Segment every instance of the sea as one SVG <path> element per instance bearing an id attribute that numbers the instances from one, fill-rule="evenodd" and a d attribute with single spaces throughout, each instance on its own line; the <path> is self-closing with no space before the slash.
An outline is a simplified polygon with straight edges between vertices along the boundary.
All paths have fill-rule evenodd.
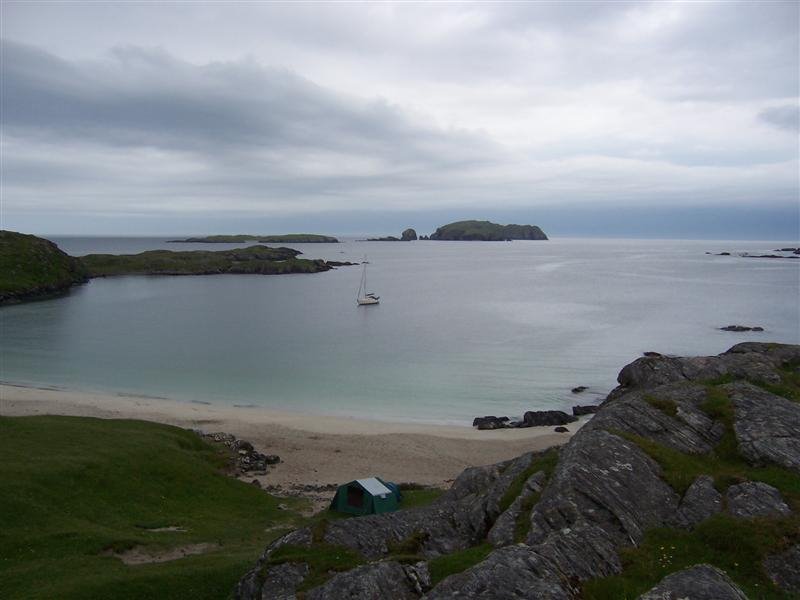
<path id="1" fill-rule="evenodd" d="M 95 279 L 62 297 L 0 308 L 0 378 L 2 382 L 244 407 L 259 406 L 305 413 L 404 422 L 469 425 L 478 414 L 518 416 L 528 410 L 569 410 L 572 405 L 598 403 L 615 387 L 618 370 L 647 351 L 678 355 L 715 355 L 742 341 L 800 342 L 800 260 L 744 258 L 736 253 L 765 253 L 798 242 L 648 240 L 555 238 L 548 241 L 478 242 L 366 242 L 344 237 L 340 244 L 295 244 L 305 257 L 361 263 L 366 257 L 368 290 L 381 296 L 379 306 L 356 306 L 362 266 L 347 266 L 323 273 L 286 275 L 135 276 Z M 172 244 L 165 238 L 101 237 L 51 237 L 67 254 L 134 253 L 152 249 L 225 249 L 249 244 Z M 718 330 L 728 324 L 758 325 L 764 332 L 733 333 Z M 589 388 L 579 395 L 571 392 L 577 385 Z"/>

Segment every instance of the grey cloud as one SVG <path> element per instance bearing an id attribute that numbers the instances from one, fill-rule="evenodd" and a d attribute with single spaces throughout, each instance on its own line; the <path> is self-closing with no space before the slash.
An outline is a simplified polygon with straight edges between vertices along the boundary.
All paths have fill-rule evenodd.
<path id="1" fill-rule="evenodd" d="M 765 122 L 780 129 L 796 133 L 800 130 L 800 105 L 786 105 L 767 108 L 761 111 L 758 116 Z"/>
<path id="2" fill-rule="evenodd" d="M 109 144 L 128 146 L 153 146 L 199 153 L 249 153 L 255 149 L 276 151 L 307 150 L 362 154 L 397 163 L 433 162 L 442 166 L 480 160 L 486 153 L 472 150 L 490 145 L 474 134 L 438 131 L 414 125 L 397 110 L 383 101 L 364 102 L 332 93 L 286 70 L 264 68 L 251 61 L 223 62 L 197 66 L 177 60 L 163 51 L 128 47 L 115 49 L 109 62 L 71 63 L 28 46 L 5 40 L 2 78 L 3 124 L 8 134 L 90 139 Z"/>

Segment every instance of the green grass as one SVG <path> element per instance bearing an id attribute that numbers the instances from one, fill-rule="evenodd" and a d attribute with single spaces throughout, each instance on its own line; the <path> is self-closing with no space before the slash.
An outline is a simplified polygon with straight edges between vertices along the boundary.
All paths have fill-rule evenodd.
<path id="1" fill-rule="evenodd" d="M 704 522 L 691 532 L 666 528 L 659 528 L 648 531 L 640 547 L 623 549 L 620 553 L 624 571 L 620 575 L 589 581 L 583 585 L 583 597 L 587 600 L 632 600 L 655 585 L 666 575 L 699 563 L 709 563 L 722 569 L 753 599 L 788 600 L 791 596 L 783 593 L 773 585 L 761 568 L 761 562 L 766 555 L 783 550 L 789 545 L 800 540 L 800 516 L 780 519 L 735 519 L 726 515 L 717 515 Z"/>
<path id="2" fill-rule="evenodd" d="M 529 477 L 539 471 L 544 471 L 547 480 L 550 477 L 558 461 L 558 448 L 553 448 L 543 453 L 542 455 L 534 458 L 529 466 L 515 478 L 499 502 L 501 512 L 507 510 L 522 491 L 524 484 Z"/>
<path id="3" fill-rule="evenodd" d="M 271 540 L 295 526 L 297 513 L 277 509 L 279 500 L 250 485 L 221 474 L 230 456 L 183 429 L 148 422 L 47 416 L 0 419 L 0 578 L 5 598 L 225 598 Z M 113 556 L 103 556 L 103 550 L 143 546 L 149 553 L 204 541 L 219 546 L 206 554 L 163 563 L 127 566 Z M 186 532 L 148 532 L 148 528 L 181 526 Z M 280 499 L 292 507 L 300 506 L 296 500 Z"/>
<path id="4" fill-rule="evenodd" d="M 269 559 L 263 568 L 265 570 L 272 566 L 289 562 L 298 563 L 306 563 L 309 567 L 309 574 L 303 582 L 297 589 L 299 593 L 321 585 L 337 572 L 346 571 L 354 568 L 366 562 L 356 551 L 340 546 L 316 542 L 310 547 L 287 545 L 278 548 Z"/>
<path id="5" fill-rule="evenodd" d="M 528 225 L 501 225 L 485 221 L 469 220 L 451 223 L 437 228 L 436 232 L 430 236 L 430 240 L 459 240 L 482 241 L 503 241 L 507 239 L 548 239 L 538 226 Z"/>
<path id="6" fill-rule="evenodd" d="M 489 544 L 484 544 L 447 555 L 440 556 L 432 559 L 428 562 L 429 571 L 431 576 L 432 585 L 436 585 L 445 578 L 453 574 L 462 572 L 467 569 L 479 563 L 485 559 L 494 548 Z"/>
<path id="7" fill-rule="evenodd" d="M 247 248 L 217 251 L 186 251 L 152 250 L 133 255 L 92 254 L 80 258 L 91 277 L 126 275 L 192 275 L 226 273 L 243 274 L 264 274 L 309 273 L 323 271 L 330 268 L 320 261 L 295 258 L 300 252 L 287 248 L 270 248 L 263 246 L 252 246 Z"/>
<path id="8" fill-rule="evenodd" d="M 32 295 L 45 290 L 55 291 L 60 288 L 66 288 L 75 283 L 85 280 L 86 274 L 81 263 L 63 252 L 53 243 L 39 237 L 7 231 L 0 231 L 0 301 L 7 295 Z"/>
<path id="9" fill-rule="evenodd" d="M 442 496 L 444 490 L 437 488 L 430 488 L 424 487 L 409 489 L 401 487 L 402 499 L 400 506 L 400 510 L 425 506 L 430 504 Z"/>
<path id="10" fill-rule="evenodd" d="M 645 395 L 643 400 L 655 408 L 668 415 L 674 418 L 677 414 L 677 405 L 674 401 L 666 399 L 661 399 L 651 395 Z"/>
<path id="11" fill-rule="evenodd" d="M 781 383 L 776 384 L 762 383 L 755 384 L 770 392 L 796 402 L 800 402 L 800 374 L 796 371 L 798 364 L 792 364 L 777 370 L 781 378 Z"/>

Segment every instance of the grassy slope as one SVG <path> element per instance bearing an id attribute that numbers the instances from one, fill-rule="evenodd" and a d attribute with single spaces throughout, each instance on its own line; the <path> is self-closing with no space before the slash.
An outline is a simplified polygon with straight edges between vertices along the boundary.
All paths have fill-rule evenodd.
<path id="1" fill-rule="evenodd" d="M 0 301 L 4 296 L 15 295 L 34 295 L 40 292 L 53 292 L 85 280 L 86 273 L 80 262 L 61 251 L 55 244 L 39 237 L 7 231 L 0 231 Z"/>
<path id="2" fill-rule="evenodd" d="M 220 472 L 228 455 L 183 429 L 146 422 L 46 416 L 42 417 L 0 418 L 0 536 L 0 596 L 12 598 L 223 598 L 229 596 L 235 584 L 271 539 L 298 522 L 294 512 L 277 510 L 278 500 L 258 489 L 225 476 Z M 142 545 L 151 551 L 201 542 L 219 543 L 218 550 L 165 563 L 127 566 L 114 557 L 100 555 L 105 550 Z M 148 527 L 182 526 L 187 532 L 147 532 Z"/>
<path id="3" fill-rule="evenodd" d="M 687 455 L 642 437 L 621 433 L 625 437 L 637 444 L 662 467 L 664 480 L 681 496 L 698 475 L 705 474 L 713 476 L 715 486 L 723 495 L 729 486 L 744 481 L 762 481 L 778 488 L 795 513 L 785 518 L 735 519 L 725 514 L 716 515 L 691 531 L 659 528 L 647 532 L 644 542 L 637 548 L 624 549 L 621 553 L 624 570 L 620 575 L 589 581 L 583 587 L 584 598 L 592 600 L 623 600 L 636 598 L 668 574 L 699 563 L 709 563 L 723 569 L 751 598 L 784 600 L 789 597 L 774 586 L 762 569 L 761 562 L 767 555 L 777 553 L 800 540 L 800 475 L 776 465 L 752 466 L 739 455 L 733 427 L 733 408 L 723 387 L 730 379 L 724 378 L 708 386 L 708 398 L 703 407 L 705 412 L 725 426 L 725 433 L 711 456 Z M 769 386 L 773 392 L 796 401 L 800 396 L 800 378 L 792 368 L 781 369 L 782 382 L 781 386 Z M 671 415 L 675 407 L 649 396 L 648 402 Z"/>
<path id="4" fill-rule="evenodd" d="M 329 268 L 323 262 L 296 258 L 298 251 L 287 248 L 270 248 L 262 246 L 253 246 L 242 249 L 215 251 L 184 251 L 176 252 L 165 250 L 148 251 L 133 255 L 90 254 L 81 258 L 91 277 L 136 274 L 183 274 L 187 275 L 223 273 L 264 274 L 299 273 L 309 273 L 323 271 Z"/>

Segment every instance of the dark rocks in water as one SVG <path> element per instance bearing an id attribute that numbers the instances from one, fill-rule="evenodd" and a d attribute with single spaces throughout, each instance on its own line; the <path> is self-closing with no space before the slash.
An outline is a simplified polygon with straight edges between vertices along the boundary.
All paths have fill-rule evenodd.
<path id="1" fill-rule="evenodd" d="M 568 433 L 569 431 L 569 429 L 565 427 L 561 426 L 559 426 L 554 428 L 554 431 L 558 433 Z"/>
<path id="2" fill-rule="evenodd" d="M 778 396 L 746 382 L 734 382 L 723 387 L 727 392 L 735 410 L 734 430 L 740 454 L 755 464 L 775 463 L 800 474 L 800 404 Z"/>
<path id="3" fill-rule="evenodd" d="M 562 411 L 550 410 L 545 411 L 528 411 L 524 413 L 523 420 L 519 427 L 547 426 L 564 425 L 576 421 L 577 418 Z"/>
<path id="4" fill-rule="evenodd" d="M 370 238 L 365 241 L 372 242 L 397 242 L 402 241 L 401 239 L 394 236 L 387 236 L 383 237 L 375 238 Z"/>
<path id="5" fill-rule="evenodd" d="M 733 325 L 730 325 L 718 328 L 722 331 L 739 332 L 746 332 L 750 331 L 757 332 L 762 332 L 764 331 L 763 327 L 757 326 L 753 326 Z"/>
<path id="6" fill-rule="evenodd" d="M 681 599 L 690 600 L 749 600 L 743 591 L 721 570 L 711 565 L 701 564 L 668 575 L 656 586 L 647 592 L 639 596 L 638 600 L 677 600 Z"/>
<path id="7" fill-rule="evenodd" d="M 588 389 L 587 386 L 578 386 L 574 388 L 570 391 L 574 394 L 578 394 L 583 392 Z"/>
<path id="8" fill-rule="evenodd" d="M 788 248 L 784 248 L 774 250 L 777 252 L 792 252 L 796 254 L 800 254 L 800 248 L 790 247 Z"/>
<path id="9" fill-rule="evenodd" d="M 370 238 L 365 241 L 371 242 L 392 242 L 409 241 L 418 240 L 417 235 L 414 229 L 409 228 L 403 231 L 400 238 L 393 236 L 389 236 L 374 238 Z"/>
<path id="10" fill-rule="evenodd" d="M 505 428 L 510 418 L 506 416 L 501 417 L 491 416 L 485 416 L 483 417 L 475 417 L 472 425 L 480 430 L 489 430 L 501 428 Z"/>
<path id="11" fill-rule="evenodd" d="M 790 514 L 791 510 L 782 497 L 779 490 L 763 482 L 745 482 L 730 487 L 726 494 L 727 510 L 732 516 L 740 518 L 783 516 Z"/>
<path id="12" fill-rule="evenodd" d="M 593 414 L 597 412 L 600 406 L 594 405 L 576 405 L 572 407 L 572 412 L 573 416 L 583 416 L 589 414 Z"/>
<path id="13" fill-rule="evenodd" d="M 416 231 L 412 228 L 408 228 L 403 231 L 401 235 L 401 241 L 413 241 L 418 239 Z"/>
<path id="14" fill-rule="evenodd" d="M 700 475 L 689 487 L 680 503 L 676 517 L 677 526 L 692 528 L 723 510 L 722 495 L 715 489 L 713 478 L 707 475 Z"/>
<path id="15" fill-rule="evenodd" d="M 394 561 L 383 561 L 364 565 L 343 573 L 336 574 L 324 584 L 311 590 L 303 596 L 307 600 L 339 600 L 345 598 L 364 600 L 384 600 L 388 598 L 400 600 L 418 599 L 432 585 L 426 562 L 419 562 L 414 565 L 404 564 Z"/>
<path id="16" fill-rule="evenodd" d="M 777 555 L 768 556 L 763 562 L 763 566 L 765 571 L 774 584 L 786 593 L 792 594 L 800 596 L 800 544 L 796 544 L 785 551 Z"/>

